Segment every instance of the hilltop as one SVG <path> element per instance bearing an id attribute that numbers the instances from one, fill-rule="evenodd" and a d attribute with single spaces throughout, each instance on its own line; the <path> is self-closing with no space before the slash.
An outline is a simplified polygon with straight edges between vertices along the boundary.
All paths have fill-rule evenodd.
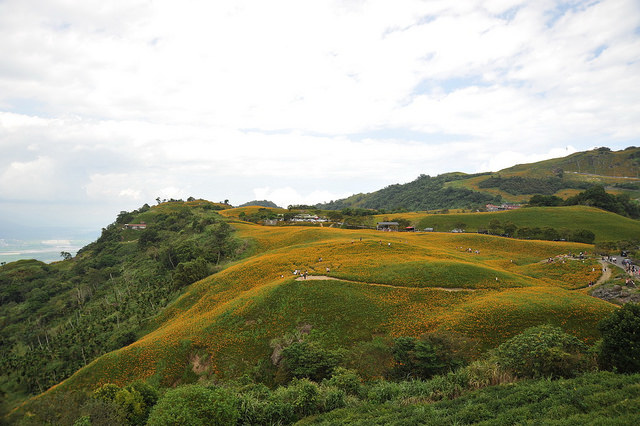
<path id="1" fill-rule="evenodd" d="M 300 225 L 292 222 L 263 227 L 264 219 L 299 213 L 291 210 L 254 206 L 235 208 L 202 200 L 167 202 L 120 214 L 114 223 L 104 229 L 100 238 L 69 259 L 49 265 L 34 261 L 15 262 L 0 268 L 0 292 L 3 323 L 1 388 L 6 396 L 6 410 L 28 397 L 46 390 L 43 401 L 74 391 L 90 392 L 108 383 L 123 387 L 139 379 L 163 389 L 205 380 L 228 384 L 247 376 L 273 387 L 285 383 L 281 353 L 294 342 L 307 342 L 339 360 L 366 380 L 384 377 L 393 361 L 391 350 L 394 339 L 435 333 L 472 341 L 472 358 L 538 324 L 552 324 L 591 345 L 600 337 L 596 324 L 615 309 L 615 305 L 590 296 L 588 283 L 598 280 L 602 271 L 592 245 L 573 242 L 516 239 L 484 234 L 439 232 L 417 233 L 385 232 L 368 229 L 342 229 L 334 222 Z M 531 208 L 499 213 L 365 215 L 371 221 L 403 218 L 421 226 L 445 230 L 464 221 L 470 229 L 484 227 L 493 220 L 517 223 L 519 227 L 592 228 L 600 241 L 613 241 L 640 234 L 639 222 L 588 206 Z M 293 271 L 307 272 L 309 279 L 294 275 Z"/>
<path id="2" fill-rule="evenodd" d="M 165 385 L 186 379 L 185 370 L 196 355 L 208 359 L 207 374 L 213 374 L 222 379 L 240 376 L 271 353 L 268 342 L 306 323 L 321 332 L 324 344 L 353 347 L 377 335 L 415 335 L 434 330 L 448 330 L 475 336 L 484 347 L 491 347 L 531 325 L 550 320 L 589 341 L 596 339 L 595 322 L 612 310 L 612 305 L 590 297 L 580 290 L 599 275 L 595 261 L 540 264 L 541 260 L 589 250 L 589 246 L 583 244 L 516 240 L 477 234 L 404 234 L 322 228 L 266 227 L 244 223 L 234 223 L 235 236 L 252 247 L 252 255 L 186 288 L 185 293 L 167 307 L 146 327 L 150 332 L 131 344 L 101 357 L 58 386 L 62 389 L 91 388 L 105 382 L 124 383 L 137 379 L 153 379 Z M 328 275 L 339 280 L 296 281 L 292 270 L 307 270 L 312 275 Z M 146 258 L 152 260 L 157 250 L 146 249 Z"/>
<path id="3" fill-rule="evenodd" d="M 468 174 L 457 172 L 444 174 L 434 177 L 422 175 L 412 182 L 392 185 L 371 193 L 357 194 L 344 199 L 318 204 L 317 208 L 330 209 L 357 208 L 395 210 L 403 209 L 407 211 L 462 208 L 469 209 L 481 207 L 488 203 L 514 202 L 519 203 L 528 201 L 535 194 L 552 195 L 565 199 L 596 184 L 605 186 L 608 192 L 617 195 L 626 194 L 633 199 L 640 199 L 640 148 L 630 147 L 620 151 L 612 151 L 607 148 L 598 148 L 593 150 L 575 153 L 565 157 L 518 165 L 495 172 Z"/>

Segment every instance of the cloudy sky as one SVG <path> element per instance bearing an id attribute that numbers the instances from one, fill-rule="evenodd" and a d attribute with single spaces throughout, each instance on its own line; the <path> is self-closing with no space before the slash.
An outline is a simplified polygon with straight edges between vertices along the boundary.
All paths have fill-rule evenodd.
<path id="1" fill-rule="evenodd" d="M 599 146 L 617 149 L 640 144 L 640 2 L 636 0 L 573 1 L 464 0 L 222 1 L 118 0 L 0 0 L 0 220 L 17 225 L 75 225 L 99 229 L 114 220 L 118 211 L 133 209 L 159 198 L 199 197 L 238 204 L 254 199 L 270 199 L 281 205 L 327 201 L 415 179 L 421 173 L 494 171 L 518 163 L 541 160 Z"/>

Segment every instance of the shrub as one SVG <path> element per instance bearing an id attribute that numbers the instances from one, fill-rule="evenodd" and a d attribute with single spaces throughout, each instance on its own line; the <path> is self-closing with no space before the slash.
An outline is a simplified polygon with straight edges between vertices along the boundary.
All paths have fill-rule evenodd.
<path id="1" fill-rule="evenodd" d="M 298 419 L 320 412 L 320 405 L 319 388 L 317 384 L 305 378 L 303 379 L 295 379 L 286 387 L 279 387 L 274 393 L 275 399 L 285 403 L 291 404 Z"/>
<path id="2" fill-rule="evenodd" d="M 236 398 L 226 390 L 219 388 L 212 389 L 197 385 L 186 385 L 168 391 L 153 408 L 149 416 L 148 425 L 225 425 L 234 424 L 239 416 Z"/>
<path id="3" fill-rule="evenodd" d="M 343 358 L 341 351 L 333 351 L 324 349 L 314 342 L 303 341 L 293 343 L 282 351 L 283 360 L 282 365 L 289 377 L 298 378 L 308 378 L 317 382 L 329 377 L 333 370 Z"/>
<path id="4" fill-rule="evenodd" d="M 587 346 L 575 337 L 565 333 L 562 329 L 549 325 L 542 325 L 528 329 L 499 346 L 497 350 L 497 360 L 499 365 L 512 372 L 519 377 L 535 378 L 544 376 L 571 377 L 588 369 L 590 365 Z"/>
<path id="5" fill-rule="evenodd" d="M 613 312 L 607 317 L 600 321 L 598 327 L 602 335 L 602 340 L 599 348 L 598 361 L 602 368 L 612 369 L 620 372 L 627 373 L 640 372 L 640 304 L 627 303 L 619 309 Z"/>
<path id="6" fill-rule="evenodd" d="M 130 424 L 144 424 L 148 418 L 150 410 L 156 403 L 158 399 L 158 393 L 156 389 L 143 382 L 138 381 L 126 386 L 122 388 L 114 384 L 108 383 L 95 390 L 93 394 L 93 400 L 102 401 L 108 404 L 104 407 L 97 404 L 91 406 L 100 412 L 99 416 L 103 416 L 102 412 L 108 411 L 109 403 L 118 408 L 118 415 L 123 415 Z M 91 422 L 95 416 L 90 415 Z"/>
<path id="7" fill-rule="evenodd" d="M 470 341 L 447 334 L 432 333 L 423 335 L 418 339 L 411 337 L 400 337 L 395 339 L 392 351 L 395 363 L 390 375 L 397 379 L 417 378 L 425 379 L 460 368 L 466 364 L 466 359 L 470 357 L 472 350 Z"/>
<path id="8" fill-rule="evenodd" d="M 207 277 L 209 274 L 208 263 L 204 258 L 198 257 L 197 259 L 190 261 L 179 263 L 173 273 L 172 279 L 174 284 L 177 288 L 185 286 Z"/>
<path id="9" fill-rule="evenodd" d="M 335 387 L 351 395 L 358 395 L 360 392 L 362 383 L 362 379 L 358 375 L 356 371 L 346 369 L 342 367 L 337 367 L 330 378 L 325 380 L 322 384 Z"/>
<path id="10" fill-rule="evenodd" d="M 105 426 L 117 424 L 126 424 L 126 414 L 122 408 L 114 402 L 102 399 L 90 398 L 81 408 L 81 414 L 83 415 L 79 420 L 85 418 L 89 419 L 89 424 L 93 426 Z"/>
<path id="11" fill-rule="evenodd" d="M 330 411 L 336 409 L 345 407 L 346 405 L 345 399 L 346 395 L 344 390 L 334 387 L 321 387 L 321 397 L 323 404 L 323 411 Z"/>

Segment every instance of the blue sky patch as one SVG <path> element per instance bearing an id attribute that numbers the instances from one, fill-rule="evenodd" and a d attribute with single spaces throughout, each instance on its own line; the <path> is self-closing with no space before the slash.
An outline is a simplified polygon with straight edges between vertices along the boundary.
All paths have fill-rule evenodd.
<path id="1" fill-rule="evenodd" d="M 413 93 L 414 95 L 427 94 L 440 90 L 448 94 L 464 88 L 475 86 L 476 87 L 490 87 L 492 83 L 483 80 L 481 76 L 478 75 L 474 76 L 454 77 L 442 80 L 428 79 L 422 81 L 414 88 Z"/>
<path id="2" fill-rule="evenodd" d="M 45 118 L 49 116 L 47 112 L 47 108 L 46 104 L 40 101 L 35 99 L 23 98 L 11 98 L 13 99 L 8 99 L 4 102 L 9 105 L 7 111 L 18 114 L 30 116 L 36 116 Z"/>

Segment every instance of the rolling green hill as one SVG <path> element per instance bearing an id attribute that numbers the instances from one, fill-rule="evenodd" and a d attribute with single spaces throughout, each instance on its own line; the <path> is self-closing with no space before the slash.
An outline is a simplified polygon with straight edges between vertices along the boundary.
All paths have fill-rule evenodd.
<path id="1" fill-rule="evenodd" d="M 472 336 L 484 347 L 492 347 L 532 325 L 549 322 L 556 324 L 587 341 L 597 339 L 596 322 L 615 308 L 612 304 L 587 296 L 581 289 L 600 274 L 595 261 L 539 264 L 540 260 L 591 249 L 583 244 L 516 240 L 476 234 L 408 234 L 297 227 L 265 227 L 249 224 L 236 224 L 236 234 L 254 245 L 254 255 L 188 287 L 185 293 L 156 317 L 147 334 L 131 344 L 100 357 L 55 388 L 56 390 L 91 389 L 108 382 L 122 385 L 137 379 L 145 379 L 165 386 L 197 380 L 199 375 L 225 380 L 243 375 L 272 353 L 269 342 L 306 324 L 318 333 L 317 337 L 324 346 L 351 349 L 378 336 L 416 336 L 426 332 L 440 330 Z M 298 281 L 290 272 L 295 269 L 330 278 Z M 192 369 L 195 358 L 207 360 L 206 367 L 196 375 Z M 472 247 L 480 253 L 467 253 L 466 247 Z M 542 278 L 547 268 L 551 276 Z"/>
<path id="2" fill-rule="evenodd" d="M 404 209 L 408 211 L 480 207 L 487 203 L 512 202 L 522 203 L 529 200 L 534 194 L 554 195 L 564 198 L 574 195 L 594 184 L 604 185 L 609 193 L 616 194 L 627 194 L 633 199 L 640 199 L 640 148 L 631 147 L 621 151 L 612 151 L 607 148 L 601 148 L 572 154 L 568 156 L 534 163 L 517 165 L 494 173 L 484 173 L 469 175 L 462 173 L 449 173 L 433 177 L 422 175 L 411 183 L 391 185 L 376 192 L 364 194 L 357 194 L 347 198 L 317 205 L 318 208 L 338 210 L 346 208 L 358 208 L 394 210 Z"/>
<path id="3" fill-rule="evenodd" d="M 473 177 L 449 183 L 450 187 L 463 188 L 499 195 L 507 202 L 525 202 L 534 194 L 555 195 L 566 198 L 594 184 L 604 185 L 612 194 L 626 194 L 635 199 L 640 198 L 640 148 L 630 147 L 620 151 L 611 151 L 607 148 L 598 148 L 593 150 L 575 153 L 565 157 L 526 164 L 521 164 L 479 177 Z"/>
<path id="4" fill-rule="evenodd" d="M 304 335 L 328 353 L 339 354 L 344 363 L 369 380 L 381 376 L 392 361 L 388 342 L 400 337 L 438 333 L 473 340 L 476 353 L 493 348 L 531 326 L 552 323 L 591 345 L 599 337 L 596 323 L 615 309 L 614 305 L 588 295 L 587 283 L 598 279 L 601 269 L 591 245 L 566 242 L 523 240 L 471 233 L 403 233 L 302 226 L 263 226 L 238 219 L 264 207 L 228 209 L 219 214 L 213 204 L 200 200 L 189 202 L 172 202 L 121 213 L 115 223 L 104 229 L 101 238 L 84 249 L 75 258 L 48 265 L 35 261 L 20 261 L 0 268 L 3 374 L 0 378 L 6 411 L 27 397 L 45 390 L 44 401 L 76 391 L 89 392 L 109 382 L 123 387 L 139 379 L 163 388 L 203 381 L 227 383 L 250 375 L 273 385 L 281 383 L 278 350 Z M 627 239 L 640 231 L 636 221 L 593 208 L 577 207 L 531 208 L 499 213 L 439 214 L 408 213 L 404 215 L 421 226 L 444 228 L 461 221 L 479 228 L 494 218 L 523 226 L 588 227 L 597 232 L 598 239 Z M 15 415 L 29 411 L 41 398 L 28 401 Z M 126 223 L 146 223 L 146 230 L 127 229 Z M 580 252 L 589 253 L 583 262 L 568 255 Z M 295 270 L 309 273 L 306 280 L 291 272 Z M 394 219 L 403 214 L 370 218 Z"/>
<path id="5" fill-rule="evenodd" d="M 442 231 L 447 232 L 457 227 L 457 225 L 464 224 L 464 229 L 469 232 L 475 232 L 482 229 L 488 229 L 492 220 L 496 220 L 504 224 L 510 222 L 514 224 L 519 228 L 527 227 L 532 228 L 543 228 L 548 227 L 560 230 L 565 229 L 571 230 L 586 229 L 595 233 L 595 242 L 640 239 L 640 221 L 628 218 L 596 208 L 584 206 L 549 207 L 533 207 L 514 210 L 497 212 L 432 214 L 424 213 L 400 213 L 374 216 L 376 221 L 394 220 L 405 218 L 418 229 L 432 228 L 436 231 Z"/>

